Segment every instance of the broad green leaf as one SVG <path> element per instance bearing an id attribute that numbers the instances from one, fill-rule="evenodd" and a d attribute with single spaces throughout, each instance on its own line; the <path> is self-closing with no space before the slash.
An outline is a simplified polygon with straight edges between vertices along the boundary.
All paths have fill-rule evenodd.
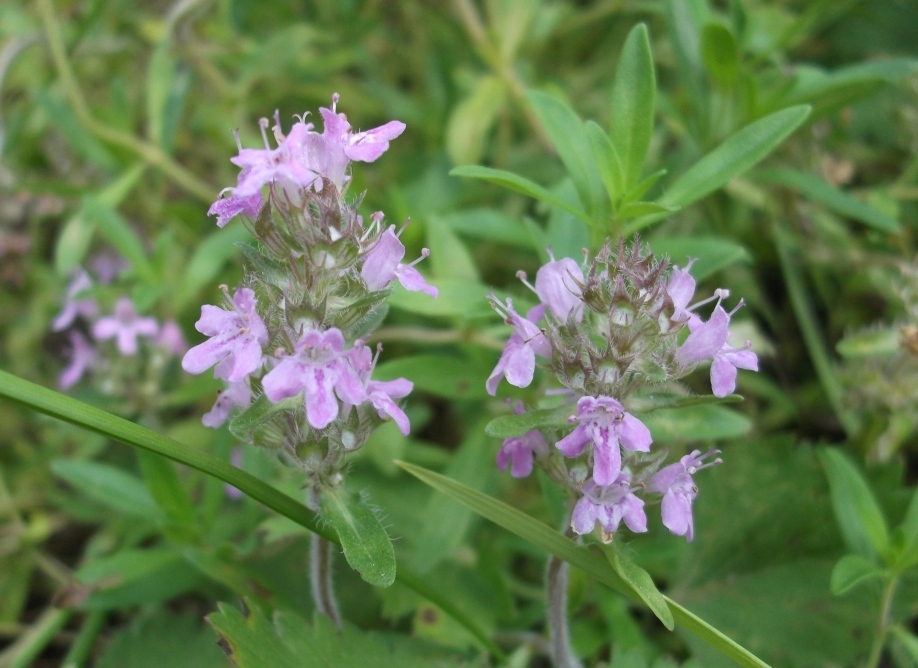
<path id="1" fill-rule="evenodd" d="M 841 451 L 836 448 L 822 448 L 819 453 L 829 483 L 832 503 L 839 529 L 847 545 L 855 553 L 870 560 L 883 556 L 889 545 L 889 536 L 886 521 L 878 504 L 867 482 L 859 471 Z"/>
<path id="2" fill-rule="evenodd" d="M 270 509 L 334 543 L 338 543 L 337 534 L 304 505 L 252 475 L 208 454 L 89 405 L 0 370 L 0 396 L 11 402 L 78 426 L 131 446 L 152 452 L 197 470 L 231 485 Z M 398 580 L 435 604 L 458 621 L 497 657 L 503 656 L 503 652 L 480 627 L 478 623 L 427 583 L 401 569 Z"/>
<path id="3" fill-rule="evenodd" d="M 739 67 L 739 47 L 736 39 L 728 27 L 721 23 L 714 21 L 705 24 L 702 30 L 701 39 L 701 58 L 707 72 L 716 83 L 728 88 L 735 82 Z"/>
<path id="4" fill-rule="evenodd" d="M 485 154 L 489 135 L 499 112 L 504 105 L 507 92 L 507 86 L 503 79 L 496 76 L 490 75 L 480 77 L 469 95 L 455 106 L 447 124 L 446 133 L 446 150 L 452 163 L 460 165 L 479 162 Z"/>
<path id="5" fill-rule="evenodd" d="M 592 157 L 591 144 L 582 120 L 578 116 L 567 104 L 548 94 L 538 91 L 529 91 L 526 96 L 547 132 L 564 165 L 581 201 L 592 216 L 598 218 L 604 209 L 603 185 Z"/>
<path id="6" fill-rule="evenodd" d="M 471 254 L 465 243 L 459 239 L 446 223 L 439 216 L 433 215 L 427 219 L 426 234 L 427 244 L 431 254 L 429 260 L 432 272 L 438 279 L 449 279 L 461 281 L 475 282 L 479 280 L 477 269 Z M 411 262 L 411 257 L 405 259 Z"/>
<path id="7" fill-rule="evenodd" d="M 584 220 L 589 220 L 589 216 L 583 211 L 571 205 L 566 201 L 552 194 L 549 190 L 530 180 L 507 171 L 478 166 L 459 166 L 450 171 L 450 176 L 456 176 L 482 179 L 548 203 L 563 209 Z"/>
<path id="8" fill-rule="evenodd" d="M 444 668 L 458 668 L 468 665 L 457 652 L 403 634 L 387 633 L 360 630 L 348 625 L 340 632 L 335 629 L 330 620 L 321 615 L 315 615 L 312 624 L 288 611 L 278 611 L 269 619 L 263 611 L 242 600 L 243 611 L 223 603 L 218 604 L 218 612 L 208 615 L 207 620 L 219 636 L 218 645 L 237 668 L 328 668 L 365 668 L 370 665 L 380 668 L 416 668 L 420 666 L 436 666 Z"/>
<path id="9" fill-rule="evenodd" d="M 192 541 L 198 533 L 198 523 L 191 500 L 172 462 L 150 452 L 138 451 L 137 454 L 144 480 L 152 496 L 168 523 L 167 529 L 175 540 Z"/>
<path id="10" fill-rule="evenodd" d="M 843 357 L 850 359 L 878 356 L 891 356 L 900 350 L 900 331 L 896 328 L 887 327 L 878 329 L 847 335 L 840 340 L 836 346 L 837 352 Z"/>
<path id="11" fill-rule="evenodd" d="M 428 282 L 438 288 L 439 294 L 435 299 L 422 292 L 410 292 L 396 286 L 387 303 L 393 308 L 433 317 L 488 317 L 492 312 L 487 299 L 490 289 L 485 285 L 476 281 L 449 279 L 433 279 Z"/>
<path id="12" fill-rule="evenodd" d="M 322 517 L 332 525 L 338 534 L 347 562 L 367 582 L 376 586 L 388 587 L 395 581 L 396 565 L 394 550 L 390 539 L 376 514 L 361 495 L 352 495 L 340 487 L 334 490 L 328 489 L 322 490 L 321 503 Z"/>
<path id="13" fill-rule="evenodd" d="M 610 104 L 612 115 L 610 130 L 610 138 L 621 161 L 626 190 L 639 181 L 653 132 L 655 106 L 656 84 L 653 60 L 647 28 L 644 24 L 637 24 L 630 32 L 623 46 L 616 69 Z"/>
<path id="14" fill-rule="evenodd" d="M 624 193 L 626 188 L 622 162 L 611 140 L 602 128 L 593 121 L 586 121 L 585 127 L 592 148 L 594 161 L 599 169 L 599 173 L 610 202 L 617 203 Z"/>
<path id="15" fill-rule="evenodd" d="M 732 439 L 740 437 L 748 433 L 752 427 L 750 420 L 740 413 L 722 406 L 714 405 L 702 405 L 691 407 L 657 411 L 647 415 L 642 415 L 641 419 L 650 430 L 655 443 L 662 444 L 683 443 L 697 441 Z"/>
<path id="16" fill-rule="evenodd" d="M 750 263 L 753 257 L 744 246 L 727 238 L 708 236 L 679 237 L 667 235 L 651 238 L 649 242 L 656 256 L 668 255 L 673 264 L 684 268 L 690 258 L 697 258 L 691 269 L 691 274 L 697 281 L 701 281 L 723 269 L 737 263 Z"/>
<path id="17" fill-rule="evenodd" d="M 484 399 L 488 397 L 485 385 L 485 380 L 490 372 L 490 368 L 455 355 L 451 356 L 428 354 L 400 358 L 379 365 L 374 372 L 374 377 L 383 380 L 393 380 L 400 377 L 408 378 L 414 383 L 416 391 L 422 391 L 452 399 Z"/>
<path id="18" fill-rule="evenodd" d="M 615 571 L 605 558 L 587 548 L 578 545 L 547 525 L 500 501 L 426 469 L 399 461 L 401 467 L 430 486 L 466 505 L 474 511 L 510 532 L 578 568 L 591 577 L 636 601 L 640 597 Z M 762 668 L 768 668 L 765 663 L 674 601 L 665 598 L 675 622 L 707 643 L 744 666 Z"/>
<path id="19" fill-rule="evenodd" d="M 51 469 L 54 474 L 74 487 L 82 494 L 122 514 L 153 521 L 161 521 L 163 517 L 154 499 L 139 478 L 114 466 L 90 460 L 73 460 L 59 459 L 51 462 Z"/>
<path id="20" fill-rule="evenodd" d="M 832 571 L 830 585 L 832 593 L 837 596 L 844 594 L 864 581 L 886 577 L 886 571 L 875 563 L 859 555 L 850 554 L 842 557 L 835 565 Z"/>
<path id="21" fill-rule="evenodd" d="M 762 160 L 769 154 L 803 122 L 809 113 L 809 107 L 798 106 L 779 111 L 757 120 L 730 136 L 719 146 L 704 156 L 672 184 L 656 202 L 661 205 L 685 207 L 725 185 L 730 179 L 744 172 Z M 653 222 L 662 218 L 665 214 L 657 214 L 635 221 L 626 228 L 626 235 L 642 229 Z"/>
<path id="22" fill-rule="evenodd" d="M 664 624 L 668 629 L 672 630 L 674 626 L 674 621 L 665 597 L 657 588 L 650 575 L 627 555 L 623 546 L 610 545 L 602 548 L 610 563 L 621 578 L 630 585 L 640 598 Z"/>
<path id="23" fill-rule="evenodd" d="M 756 174 L 757 178 L 765 182 L 788 187 L 798 191 L 807 198 L 823 205 L 828 209 L 840 215 L 857 220 L 874 229 L 889 233 L 899 233 L 902 227 L 898 221 L 864 202 L 830 185 L 820 178 L 811 174 L 797 170 L 786 168 L 780 169 L 763 170 Z"/>

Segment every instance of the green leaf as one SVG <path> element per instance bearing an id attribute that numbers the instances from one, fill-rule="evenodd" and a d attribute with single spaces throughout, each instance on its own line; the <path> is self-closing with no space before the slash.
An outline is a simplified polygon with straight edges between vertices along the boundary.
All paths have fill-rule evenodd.
<path id="1" fill-rule="evenodd" d="M 168 522 L 168 529 L 173 540 L 191 541 L 198 535 L 198 522 L 188 492 L 185 488 L 172 462 L 150 452 L 138 451 L 138 458 L 145 482 L 156 503 Z"/>
<path id="2" fill-rule="evenodd" d="M 843 357 L 849 359 L 878 356 L 891 356 L 900 350 L 900 333 L 898 328 L 887 327 L 879 329 L 847 335 L 840 340 L 836 346 L 837 352 Z"/>
<path id="3" fill-rule="evenodd" d="M 674 264 L 684 268 L 690 258 L 697 258 L 691 269 L 691 274 L 697 281 L 701 281 L 736 263 L 752 263 L 752 256 L 744 246 L 732 240 L 721 237 L 707 236 L 679 237 L 668 235 L 651 238 L 649 242 L 656 256 L 668 255 Z"/>
<path id="4" fill-rule="evenodd" d="M 121 514 L 153 521 L 161 521 L 163 517 L 154 499 L 140 479 L 114 466 L 89 460 L 71 460 L 59 459 L 51 462 L 51 469 L 54 474 L 74 487 L 82 494 Z"/>
<path id="5" fill-rule="evenodd" d="M 567 201 L 553 194 L 545 188 L 530 180 L 507 171 L 473 165 L 456 167 L 450 171 L 450 176 L 457 176 L 482 179 L 548 203 L 565 210 L 586 221 L 590 220 L 589 216 L 582 210 L 570 205 Z"/>
<path id="6" fill-rule="evenodd" d="M 408 378 L 414 383 L 415 389 L 451 399 L 484 399 L 488 397 L 484 380 L 491 370 L 480 363 L 454 355 L 449 356 L 428 354 L 400 358 L 380 365 L 374 370 L 374 377 L 383 380 L 393 380 L 400 377 Z"/>
<path id="7" fill-rule="evenodd" d="M 411 292 L 397 287 L 389 297 L 388 304 L 393 308 L 432 317 L 459 317 L 468 318 L 492 315 L 487 298 L 490 290 L 487 286 L 476 281 L 449 279 L 435 279 L 428 282 L 438 288 L 439 294 L 435 299 L 422 292 Z"/>
<path id="8" fill-rule="evenodd" d="M 218 275 L 226 262 L 240 253 L 236 245 L 251 240 L 251 233 L 241 224 L 215 231 L 199 242 L 195 242 L 195 248 L 183 271 L 174 302 L 175 311 L 180 311 L 205 286 L 212 282 Z M 219 292 L 214 289 L 214 296 Z"/>
<path id="9" fill-rule="evenodd" d="M 657 201 L 660 205 L 685 207 L 718 189 L 765 158 L 805 120 L 810 110 L 807 106 L 796 106 L 773 113 L 748 125 L 729 137 L 720 145 L 702 158 L 673 183 Z M 665 214 L 656 214 L 636 221 L 626 228 L 626 235 L 633 233 L 662 218 Z"/>
<path id="10" fill-rule="evenodd" d="M 165 116 L 170 95 L 172 89 L 176 66 L 176 61 L 172 53 L 172 45 L 170 39 L 164 39 L 157 44 L 152 51 L 147 68 L 146 81 L 147 132 L 150 139 L 162 147 L 165 136 Z"/>
<path id="11" fill-rule="evenodd" d="M 702 441 L 732 439 L 745 435 L 750 431 L 752 426 L 750 420 L 740 413 L 722 406 L 714 405 L 700 405 L 672 410 L 656 411 L 646 416 L 642 415 L 641 419 L 650 430 L 655 443 L 661 444 L 682 443 L 693 441 Z"/>
<path id="12" fill-rule="evenodd" d="M 321 507 L 323 519 L 327 520 L 335 529 L 339 537 L 347 562 L 367 582 L 376 586 L 387 587 L 394 583 L 396 572 L 396 563 L 394 551 L 390 538 L 373 510 L 362 495 L 352 495 L 340 488 L 335 490 L 327 489 L 322 490 Z"/>
<path id="13" fill-rule="evenodd" d="M 647 28 L 644 24 L 637 24 L 630 32 L 623 46 L 616 69 L 610 104 L 612 119 L 610 127 L 610 138 L 622 163 L 625 191 L 639 180 L 653 133 L 656 86 L 653 60 Z"/>
<path id="14" fill-rule="evenodd" d="M 451 279 L 473 283 L 479 280 L 477 268 L 470 252 L 466 245 L 439 216 L 431 215 L 427 220 L 426 239 L 430 254 L 431 271 L 439 279 Z"/>
<path id="15" fill-rule="evenodd" d="M 889 537 L 886 521 L 878 504 L 866 481 L 859 471 L 841 451 L 835 448 L 823 448 L 818 452 L 829 482 L 832 504 L 838 526 L 847 545 L 853 552 L 869 559 L 876 559 L 883 556 L 889 545 Z"/>
<path id="16" fill-rule="evenodd" d="M 733 34 L 727 26 L 715 21 L 707 23 L 703 27 L 701 37 L 701 58 L 705 68 L 713 80 L 720 85 L 727 88 L 731 87 L 736 79 L 739 68 L 739 47 Z"/>
<path id="17" fill-rule="evenodd" d="M 417 546 L 413 565 L 422 574 L 428 572 L 466 540 L 473 517 L 468 508 L 443 495 L 436 494 L 420 514 L 420 526 L 417 530 Z M 480 490 L 493 475 L 492 441 L 486 437 L 480 428 L 470 428 L 467 436 L 463 441 L 444 472 L 451 478 Z"/>
<path id="18" fill-rule="evenodd" d="M 532 248 L 532 240 L 530 234 L 519 218 L 500 211 L 489 209 L 472 209 L 441 215 L 443 222 L 457 233 L 465 236 L 512 245 L 522 248 Z"/>
<path id="19" fill-rule="evenodd" d="M 14 403 L 75 425 L 125 444 L 155 453 L 216 478 L 235 487 L 248 496 L 311 531 L 337 544 L 337 535 L 330 527 L 318 521 L 317 515 L 301 503 L 248 473 L 212 456 L 94 407 L 0 370 L 0 396 Z M 496 656 L 503 657 L 503 652 L 480 627 L 478 623 L 446 598 L 435 588 L 402 569 L 398 576 L 398 580 L 429 600 L 458 621 L 475 637 Z"/>
<path id="20" fill-rule="evenodd" d="M 621 220 L 627 220 L 644 216 L 658 214 L 662 214 L 667 216 L 678 211 L 680 207 L 662 205 L 655 202 L 650 202 L 641 201 L 626 203 L 619 211 L 618 215 Z"/>
<path id="21" fill-rule="evenodd" d="M 657 588 L 650 574 L 631 559 L 625 552 L 625 547 L 610 545 L 602 547 L 602 549 L 610 563 L 621 578 L 630 585 L 640 598 L 662 622 L 666 628 L 672 630 L 674 626 L 674 620 L 665 597 Z"/>
<path id="22" fill-rule="evenodd" d="M 914 664 L 918 666 L 918 636 L 901 626 L 895 626 L 891 629 L 891 633 L 895 638 L 904 651 Z"/>
<path id="23" fill-rule="evenodd" d="M 500 416 L 491 420 L 485 427 L 485 432 L 490 436 L 498 438 L 507 438 L 522 435 L 531 430 L 548 427 L 561 428 L 571 427 L 568 418 L 576 414 L 576 407 L 571 405 L 563 405 L 557 407 L 527 411 L 526 413 Z"/>
<path id="24" fill-rule="evenodd" d="M 636 601 L 640 599 L 637 593 L 618 575 L 605 558 L 588 549 L 575 543 L 547 525 L 500 501 L 426 469 L 403 462 L 398 462 L 399 466 L 432 487 L 464 504 L 477 513 L 501 527 L 578 568 L 591 577 Z M 767 668 L 766 664 L 677 603 L 665 598 L 675 622 L 743 666 Z"/>
<path id="25" fill-rule="evenodd" d="M 600 177 L 605 188 L 610 202 L 617 203 L 626 190 L 624 173 L 621 159 L 607 134 L 595 121 L 586 121 L 585 127 L 593 153 L 594 160 L 599 170 Z"/>
<path id="26" fill-rule="evenodd" d="M 173 614 L 165 610 L 159 610 L 151 617 L 142 615 L 134 618 L 133 623 L 127 628 L 118 629 L 108 636 L 94 664 L 95 668 L 160 668 L 165 665 L 171 668 L 221 668 L 226 666 L 226 659 L 214 642 L 213 634 L 196 613 Z"/>
<path id="27" fill-rule="evenodd" d="M 901 547 L 899 552 L 900 556 L 896 565 L 900 571 L 918 562 L 918 489 L 916 489 L 912 496 L 904 518 L 895 532 L 901 536 Z"/>
<path id="28" fill-rule="evenodd" d="M 236 668 L 302 668 L 307 665 L 311 668 L 364 668 L 369 665 L 380 668 L 415 668 L 419 666 L 436 666 L 444 668 L 457 668 L 468 665 L 455 652 L 406 635 L 359 630 L 348 625 L 340 632 L 335 629 L 330 620 L 321 615 L 315 615 L 312 625 L 289 611 L 278 611 L 270 619 L 259 609 L 242 600 L 242 611 L 223 603 L 218 604 L 219 612 L 208 615 L 207 620 L 219 636 L 218 644 Z"/>
<path id="29" fill-rule="evenodd" d="M 886 576 L 886 571 L 871 561 L 859 555 L 853 555 L 849 554 L 842 557 L 835 565 L 832 571 L 830 585 L 833 595 L 840 596 L 864 581 L 877 578 L 882 578 Z"/>
<path id="30" fill-rule="evenodd" d="M 857 220 L 872 228 L 882 232 L 897 233 L 902 229 L 899 221 L 874 208 L 868 204 L 830 185 L 817 176 L 793 169 L 773 169 L 759 171 L 756 178 L 765 182 L 788 187 L 798 191 L 807 198 L 842 216 Z"/>
<path id="31" fill-rule="evenodd" d="M 251 442 L 261 447 L 273 448 L 281 446 L 281 435 L 276 433 L 271 428 L 271 421 L 282 412 L 294 410 L 302 406 L 302 396 L 298 395 L 288 398 L 276 403 L 270 401 L 266 396 L 262 395 L 250 406 L 233 418 L 229 425 L 230 432 L 240 440 Z"/>
<path id="32" fill-rule="evenodd" d="M 131 269 L 147 280 L 153 280 L 152 268 L 142 242 L 132 229 L 129 224 L 117 211 L 114 206 L 107 204 L 95 195 L 87 195 L 83 197 L 82 208 L 87 218 L 95 223 L 100 232 L 106 239 L 131 265 Z"/>
<path id="33" fill-rule="evenodd" d="M 538 91 L 529 91 L 526 96 L 547 132 L 573 183 L 581 201 L 591 214 L 598 218 L 603 210 L 603 186 L 592 157 L 591 144 L 582 120 L 578 116 L 567 104 L 548 94 Z"/>
<path id="34" fill-rule="evenodd" d="M 479 78 L 470 94 L 455 106 L 447 124 L 445 141 L 447 154 L 453 164 L 464 164 L 480 162 L 486 151 L 488 136 L 506 99 L 507 87 L 503 79 L 496 76 L 484 76 Z"/>

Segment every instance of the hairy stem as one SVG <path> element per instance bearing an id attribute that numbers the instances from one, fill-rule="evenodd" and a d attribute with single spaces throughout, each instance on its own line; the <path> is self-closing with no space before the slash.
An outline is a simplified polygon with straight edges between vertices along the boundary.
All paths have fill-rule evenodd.
<path id="1" fill-rule="evenodd" d="M 581 664 L 574 654 L 570 644 L 567 614 L 567 589 L 569 565 L 557 557 L 553 555 L 548 560 L 547 577 L 549 639 L 552 663 L 557 668 L 580 668 Z"/>
<path id="2" fill-rule="evenodd" d="M 310 577 L 311 589 L 314 603 L 318 611 L 330 619 L 338 631 L 342 630 L 342 621 L 334 593 L 332 577 L 333 544 L 318 534 L 313 534 L 311 542 L 310 567 Z M 319 509 L 319 494 L 316 486 L 311 486 L 307 493 L 307 505 L 317 513 Z"/>

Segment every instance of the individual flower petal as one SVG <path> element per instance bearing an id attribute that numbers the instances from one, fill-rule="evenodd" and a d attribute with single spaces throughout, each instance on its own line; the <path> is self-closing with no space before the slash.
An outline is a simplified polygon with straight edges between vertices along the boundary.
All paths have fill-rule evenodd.
<path id="1" fill-rule="evenodd" d="M 573 259 L 566 258 L 559 260 L 553 260 L 541 267 L 536 274 L 535 285 L 536 292 L 542 303 L 547 306 L 558 319 L 566 321 L 572 313 L 578 321 L 582 317 L 583 305 L 580 286 L 584 280 L 583 272 L 580 267 Z"/>
<path id="2" fill-rule="evenodd" d="M 717 352 L 721 350 L 727 340 L 730 317 L 719 304 L 714 310 L 710 319 L 694 329 L 680 348 L 676 351 L 675 360 L 679 365 L 684 367 L 708 359 L 712 359 Z"/>
<path id="3" fill-rule="evenodd" d="M 373 247 L 366 253 L 361 271 L 361 275 L 369 291 L 377 291 L 386 287 L 396 275 L 396 270 L 406 251 L 405 247 L 395 234 L 395 226 L 391 225 L 388 229 L 379 235 Z"/>
<path id="4" fill-rule="evenodd" d="M 399 136 L 404 132 L 406 125 L 399 121 L 390 121 L 384 125 L 371 130 L 354 134 L 348 138 L 348 145 L 345 149 L 345 153 L 351 160 L 367 162 L 372 162 L 379 158 L 389 147 L 389 142 Z"/>
<path id="5" fill-rule="evenodd" d="M 241 213 L 246 215 L 253 219 L 257 217 L 262 205 L 263 199 L 260 192 L 256 192 L 249 195 L 240 195 L 232 193 L 215 201 L 208 210 L 207 215 L 217 217 L 216 225 L 220 228 L 225 227 L 230 220 Z"/>
<path id="6" fill-rule="evenodd" d="M 521 436 L 505 439 L 497 455 L 497 466 L 502 472 L 506 470 L 509 463 L 511 474 L 514 478 L 522 478 L 527 477 L 531 474 L 536 456 L 543 456 L 548 454 L 550 448 L 539 430 L 531 430 Z"/>
<path id="7" fill-rule="evenodd" d="M 63 307 L 59 314 L 53 319 L 51 329 L 56 332 L 62 331 L 74 323 L 77 317 L 94 318 L 98 313 L 99 308 L 95 299 L 84 294 L 93 287 L 92 281 L 85 271 L 79 270 L 68 286 Z"/>
<path id="8" fill-rule="evenodd" d="M 253 397 L 249 384 L 249 378 L 247 377 L 240 381 L 229 383 L 224 391 L 220 392 L 212 409 L 202 417 L 202 424 L 207 427 L 218 428 L 224 424 L 235 406 L 245 408 L 250 405 Z"/>
<path id="9" fill-rule="evenodd" d="M 644 502 L 632 493 L 631 485 L 631 476 L 623 471 L 610 485 L 601 485 L 593 481 L 587 481 L 582 488 L 583 496 L 578 500 L 572 515 L 571 527 L 576 533 L 581 535 L 591 532 L 598 521 L 603 534 L 603 542 L 610 543 L 623 518 L 630 531 L 639 532 L 646 532 L 646 516 L 644 512 Z"/>
<path id="10" fill-rule="evenodd" d="M 392 381 L 370 381 L 367 386 L 367 397 L 382 419 L 387 416 L 394 420 L 403 436 L 407 436 L 410 432 L 410 423 L 406 415 L 394 400 L 407 396 L 413 390 L 413 383 L 403 378 Z"/>
<path id="11" fill-rule="evenodd" d="M 673 303 L 674 307 L 674 313 L 671 320 L 678 322 L 683 322 L 689 319 L 690 314 L 687 310 L 688 305 L 694 294 L 696 287 L 696 282 L 689 272 L 695 260 L 693 258 L 684 269 L 674 266 L 671 277 L 666 287 L 666 291 Z"/>
<path id="12" fill-rule="evenodd" d="M 396 272 L 396 277 L 401 285 L 408 291 L 418 291 L 423 292 L 434 298 L 438 298 L 438 288 L 428 284 L 422 275 L 412 266 L 399 263 Z"/>
<path id="13" fill-rule="evenodd" d="M 566 457 L 577 457 L 583 452 L 587 444 L 592 440 L 592 436 L 588 433 L 586 428 L 583 424 L 579 424 L 572 432 L 557 442 L 556 446 Z"/>

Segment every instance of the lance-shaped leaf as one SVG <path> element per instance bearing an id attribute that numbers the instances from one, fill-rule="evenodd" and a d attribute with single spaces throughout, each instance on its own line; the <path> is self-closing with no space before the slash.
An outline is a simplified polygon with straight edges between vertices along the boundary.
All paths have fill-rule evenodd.
<path id="1" fill-rule="evenodd" d="M 459 176 L 482 179 L 551 204 L 567 211 L 586 221 L 590 220 L 589 216 L 582 210 L 570 204 L 562 198 L 554 194 L 540 185 L 524 177 L 503 170 L 471 165 L 453 168 L 450 172 L 450 176 Z"/>

